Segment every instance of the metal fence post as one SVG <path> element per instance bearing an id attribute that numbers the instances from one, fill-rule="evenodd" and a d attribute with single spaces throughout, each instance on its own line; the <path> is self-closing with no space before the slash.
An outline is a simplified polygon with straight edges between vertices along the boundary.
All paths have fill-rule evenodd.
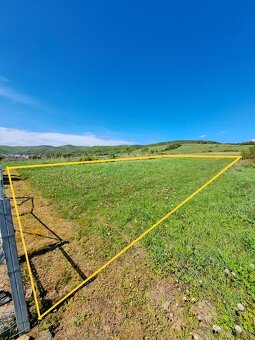
<path id="1" fill-rule="evenodd" d="M 28 311 L 26 303 L 20 268 L 13 223 L 11 209 L 10 201 L 8 198 L 0 197 L 0 227 L 2 236 L 3 248 L 5 255 L 6 262 L 8 274 L 9 276 L 12 295 L 14 306 L 17 325 L 18 330 L 20 334 L 27 333 L 30 329 L 30 325 Z"/>
<path id="2" fill-rule="evenodd" d="M 3 171 L 1 163 L 0 166 L 0 199 L 3 198 L 4 194 L 3 196 Z"/>
<path id="3" fill-rule="evenodd" d="M 3 171 L 1 163 L 0 166 L 0 200 L 3 200 L 4 196 L 3 189 Z M 4 255 L 2 242 L 1 229 L 0 227 L 0 262 L 1 264 L 4 259 Z"/>

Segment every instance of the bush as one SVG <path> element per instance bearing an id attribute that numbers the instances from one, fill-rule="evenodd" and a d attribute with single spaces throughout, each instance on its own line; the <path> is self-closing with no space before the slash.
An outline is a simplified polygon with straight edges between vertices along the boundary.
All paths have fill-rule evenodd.
<path id="1" fill-rule="evenodd" d="M 251 159 L 255 160 L 255 146 L 252 146 L 250 147 L 246 150 L 242 152 L 242 158 L 247 159 Z"/>
<path id="2" fill-rule="evenodd" d="M 180 143 L 170 143 L 166 146 L 165 151 L 172 150 L 179 148 L 181 145 Z"/>
<path id="3" fill-rule="evenodd" d="M 149 148 L 148 147 L 144 147 L 141 151 L 142 153 L 146 153 L 149 152 Z"/>
<path id="4" fill-rule="evenodd" d="M 92 159 L 90 155 L 88 154 L 86 154 L 82 156 L 79 160 L 80 161 L 91 161 Z"/>

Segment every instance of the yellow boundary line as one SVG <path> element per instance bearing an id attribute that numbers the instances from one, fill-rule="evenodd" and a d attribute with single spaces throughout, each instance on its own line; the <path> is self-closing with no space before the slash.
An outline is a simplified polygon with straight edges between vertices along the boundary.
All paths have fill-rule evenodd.
<path id="1" fill-rule="evenodd" d="M 220 176 L 241 159 L 241 156 L 225 156 L 217 155 L 219 156 L 209 155 L 161 155 L 159 156 L 144 156 L 140 157 L 124 158 L 101 160 L 62 163 L 40 164 L 21 166 L 6 167 L 13 199 L 14 206 L 21 237 L 23 247 L 28 269 L 30 279 L 37 312 L 38 316 L 38 320 L 40 320 L 58 306 L 69 297 L 72 295 L 89 281 L 97 275 L 114 261 L 138 242 L 144 237 L 175 212 Z M 235 159 L 198 189 L 185 199 L 178 205 L 155 223 L 109 260 L 92 274 L 67 294 L 63 297 L 47 310 L 41 314 L 38 301 L 33 277 L 26 246 L 23 231 L 23 229 L 19 213 L 13 184 L 11 176 L 11 170 L 15 169 L 34 168 L 54 166 L 76 165 L 83 164 L 99 163 L 123 161 L 153 159 L 157 159 L 161 158 L 220 158 Z"/>
<path id="2" fill-rule="evenodd" d="M 107 159 L 98 160 L 84 161 L 80 161 L 66 162 L 38 164 L 31 165 L 19 166 L 8 167 L 5 169 L 9 168 L 10 170 L 15 169 L 37 168 L 44 167 L 62 166 L 71 165 L 78 165 L 85 164 L 98 163 L 117 162 L 122 161 L 143 160 L 153 159 L 168 158 L 219 158 L 228 159 L 241 158 L 241 156 L 221 155 L 204 155 L 182 154 L 178 154 L 174 155 L 172 154 L 170 155 L 159 155 L 151 156 L 129 157 L 125 158 Z"/>

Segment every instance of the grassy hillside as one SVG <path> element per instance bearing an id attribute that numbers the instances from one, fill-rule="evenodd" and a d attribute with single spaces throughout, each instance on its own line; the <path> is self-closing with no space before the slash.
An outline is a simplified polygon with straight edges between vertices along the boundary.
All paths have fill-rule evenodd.
<path id="1" fill-rule="evenodd" d="M 231 338 L 234 326 L 238 324 L 242 327 L 244 338 L 255 338 L 255 212 L 254 208 L 255 188 L 255 164 L 242 161 L 206 189 L 145 238 L 141 244 L 154 264 L 153 268 L 148 267 L 147 271 L 155 271 L 163 278 L 175 278 L 182 287 L 180 306 L 185 306 L 184 319 L 184 327 L 176 332 L 176 337 L 186 337 L 195 330 L 200 334 L 210 338 L 212 323 L 221 325 L 223 338 Z M 78 222 L 79 227 L 73 231 L 77 243 L 73 253 L 80 254 L 79 263 L 93 271 L 158 219 L 170 210 L 227 164 L 230 160 L 204 159 L 162 159 L 156 160 L 107 164 L 19 170 L 21 174 L 55 206 L 62 217 Z M 162 309 L 157 310 L 147 304 L 146 288 L 138 293 L 124 306 L 120 306 L 119 313 L 129 314 L 129 322 L 133 322 L 137 313 L 131 311 L 136 305 L 142 315 L 140 326 L 144 337 L 163 336 L 169 327 L 169 322 Z M 62 315 L 71 329 L 80 327 L 84 333 L 89 332 L 86 321 L 89 317 L 102 338 L 101 319 L 94 319 L 93 306 L 84 319 L 83 311 L 76 311 L 77 321 L 70 322 L 68 305 Z M 202 317 L 192 312 L 205 302 L 210 306 L 211 316 L 203 326 L 197 317 Z M 62 285 L 73 282 L 73 274 L 65 269 Z M 47 278 L 56 279 L 54 270 L 48 267 Z M 245 306 L 244 312 L 237 312 L 236 307 L 239 302 Z M 58 284 L 58 297 L 49 291 L 52 299 L 59 298 L 62 287 Z M 109 309 L 106 314 L 115 317 L 115 309 Z M 161 304 L 171 301 L 171 296 L 165 296 Z M 149 328 L 146 320 L 152 320 L 154 313 L 158 316 L 156 321 L 150 321 Z M 122 289 L 124 295 L 126 287 L 118 288 L 118 295 Z M 97 293 L 92 291 L 91 301 Z M 104 296 L 103 286 L 99 295 Z M 123 324 L 124 334 L 127 330 Z M 189 148 L 190 144 L 181 147 Z"/>
<path id="2" fill-rule="evenodd" d="M 188 153 L 186 154 L 195 153 L 230 153 L 232 154 L 237 153 L 237 154 L 243 151 L 248 149 L 249 145 L 222 144 L 210 143 L 205 144 L 189 143 L 184 143 L 186 144 L 181 144 L 181 146 L 175 149 L 171 150 L 167 150 L 167 146 L 170 144 L 165 144 L 158 146 L 151 146 L 148 148 L 150 152 L 152 150 L 156 153 L 160 152 L 167 153 L 172 153 L 174 154 L 179 153 L 183 154 Z"/>

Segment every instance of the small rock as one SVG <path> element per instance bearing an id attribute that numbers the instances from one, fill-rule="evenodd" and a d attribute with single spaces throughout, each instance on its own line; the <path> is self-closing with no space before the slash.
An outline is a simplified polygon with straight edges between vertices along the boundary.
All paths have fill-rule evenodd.
<path id="1" fill-rule="evenodd" d="M 181 288 L 180 287 L 176 289 L 178 290 L 176 291 L 181 292 Z"/>
<path id="2" fill-rule="evenodd" d="M 237 306 L 238 310 L 243 311 L 245 310 L 245 307 L 240 303 L 238 303 Z"/>
<path id="3" fill-rule="evenodd" d="M 53 337 L 50 331 L 46 333 L 44 339 L 45 340 L 52 340 L 53 338 Z"/>
<path id="4" fill-rule="evenodd" d="M 203 318 L 202 317 L 201 315 L 198 315 L 197 318 L 199 322 L 201 322 Z"/>
<path id="5" fill-rule="evenodd" d="M 30 288 L 26 290 L 26 292 L 25 296 L 27 299 L 32 297 L 33 292 L 32 289 L 33 288 Z"/>
<path id="6" fill-rule="evenodd" d="M 173 318 L 174 314 L 172 313 L 169 314 L 170 318 Z"/>
<path id="7" fill-rule="evenodd" d="M 196 302 L 196 298 L 192 297 L 191 300 L 192 303 L 195 303 Z"/>
<path id="8" fill-rule="evenodd" d="M 193 334 L 193 339 L 195 340 L 199 340 L 201 338 L 199 336 L 195 334 L 194 336 Z"/>
<path id="9" fill-rule="evenodd" d="M 217 326 L 218 325 L 213 325 L 212 329 L 214 333 L 220 333 L 221 331 L 221 327 Z"/>
<path id="10" fill-rule="evenodd" d="M 184 302 L 187 301 L 187 297 L 185 296 L 183 296 L 183 300 Z"/>
<path id="11" fill-rule="evenodd" d="M 252 263 L 251 262 L 250 267 L 251 269 L 255 269 L 255 265 Z"/>
<path id="12" fill-rule="evenodd" d="M 162 306 L 165 311 L 167 311 L 169 308 L 170 303 L 171 302 L 167 301 L 165 303 L 164 302 Z"/>
<path id="13" fill-rule="evenodd" d="M 242 329 L 239 325 L 235 325 L 234 330 L 235 328 L 235 333 L 237 334 L 241 334 L 242 333 Z"/>
<path id="14" fill-rule="evenodd" d="M 230 273 L 229 269 L 225 269 L 224 272 L 226 275 L 229 275 Z"/>

